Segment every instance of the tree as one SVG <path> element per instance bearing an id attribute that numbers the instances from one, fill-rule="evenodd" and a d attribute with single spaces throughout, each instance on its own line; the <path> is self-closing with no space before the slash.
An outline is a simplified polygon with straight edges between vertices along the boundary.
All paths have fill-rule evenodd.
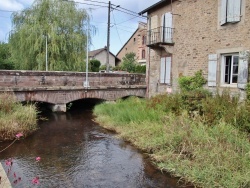
<path id="1" fill-rule="evenodd" d="M 49 70 L 74 71 L 85 71 L 85 65 L 84 61 L 86 56 L 86 43 L 87 25 L 89 21 L 87 12 L 83 9 L 79 9 L 74 2 L 70 2 L 58 0 L 35 0 L 32 6 L 20 12 L 13 13 L 13 18 L 12 20 L 14 28 L 9 38 L 12 58 L 16 69 L 33 70 L 45 70 L 46 44 L 46 37 L 47 39 L 48 50 Z M 92 26 L 88 32 L 92 33 L 94 29 Z"/>
<path id="2" fill-rule="evenodd" d="M 10 59 L 9 45 L 6 43 L 1 43 L 0 41 L 0 69 L 10 70 L 14 69 L 14 66 Z"/>
<path id="3" fill-rule="evenodd" d="M 131 72 L 135 72 L 136 63 L 136 59 L 135 58 L 136 54 L 132 52 L 130 53 L 125 54 L 125 55 L 122 59 L 121 69 L 124 71 Z"/>
<path id="4" fill-rule="evenodd" d="M 93 59 L 94 60 L 90 60 L 90 68 L 92 72 L 99 72 L 99 69 L 101 64 L 99 60 Z"/>

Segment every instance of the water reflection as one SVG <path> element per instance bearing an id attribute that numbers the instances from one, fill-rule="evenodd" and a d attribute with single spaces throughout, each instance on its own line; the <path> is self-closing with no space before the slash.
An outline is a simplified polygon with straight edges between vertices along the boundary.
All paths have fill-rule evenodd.
<path id="1" fill-rule="evenodd" d="M 3 153 L 1 153 L 0 159 L 3 165 L 6 158 L 13 158 L 14 164 L 9 175 L 11 182 L 15 181 L 14 173 L 23 179 L 17 184 L 13 184 L 14 187 L 24 188 L 33 186 L 31 182 L 34 177 L 39 177 L 40 184 L 36 187 L 70 187 L 74 188 L 89 187 L 136 187 L 176 187 L 176 180 L 164 175 L 149 164 L 146 158 L 135 149 L 121 140 L 116 138 L 115 135 L 102 128 L 92 121 L 92 115 L 91 111 L 85 110 L 63 114 L 54 114 L 52 113 L 47 115 L 48 121 L 40 122 L 40 129 L 28 138 L 17 142 Z M 41 161 L 36 163 L 35 159 L 38 155 L 41 157 Z M 8 143 L 0 144 L 0 149 L 4 148 Z"/>

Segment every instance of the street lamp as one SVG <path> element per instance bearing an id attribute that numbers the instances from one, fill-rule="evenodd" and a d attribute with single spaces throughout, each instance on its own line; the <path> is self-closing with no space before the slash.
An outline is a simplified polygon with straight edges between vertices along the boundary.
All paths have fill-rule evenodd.
<path id="1" fill-rule="evenodd" d="M 46 44 L 46 71 L 48 71 L 48 46 L 47 48 L 48 44 L 47 46 L 48 40 L 48 35 L 45 36 Z"/>
<path id="2" fill-rule="evenodd" d="M 84 83 L 84 87 L 87 88 L 91 86 L 89 86 L 88 75 L 88 59 L 89 61 L 88 56 L 88 52 L 89 44 L 88 46 L 89 40 L 89 18 L 87 14 L 87 37 L 86 52 L 86 78 Z"/>

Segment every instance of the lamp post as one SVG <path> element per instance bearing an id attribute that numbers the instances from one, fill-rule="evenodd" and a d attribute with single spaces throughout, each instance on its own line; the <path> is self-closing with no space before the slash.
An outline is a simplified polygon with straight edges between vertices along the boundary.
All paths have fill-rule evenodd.
<path id="1" fill-rule="evenodd" d="M 47 46 L 48 40 L 48 35 L 45 36 L 46 44 L 46 71 L 48 71 L 48 44 Z"/>
<path id="2" fill-rule="evenodd" d="M 84 83 L 84 87 L 87 88 L 91 86 L 89 86 L 88 75 L 88 60 L 89 60 L 88 56 L 88 52 L 89 44 L 88 46 L 89 40 L 89 22 L 88 18 L 89 18 L 87 14 L 87 37 L 86 52 L 86 78 Z"/>

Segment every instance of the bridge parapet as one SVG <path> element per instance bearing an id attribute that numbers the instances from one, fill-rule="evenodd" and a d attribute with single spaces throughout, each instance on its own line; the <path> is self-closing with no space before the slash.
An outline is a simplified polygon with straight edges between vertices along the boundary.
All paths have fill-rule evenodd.
<path id="1" fill-rule="evenodd" d="M 86 81 L 86 72 L 77 72 L 47 71 L 12 71 L 14 70 L 9 71 L 5 71 L 1 70 L 0 73 L 0 86 L 3 87 L 33 87 L 31 88 L 38 87 L 49 87 L 64 86 L 69 87 L 76 86 L 83 86 L 84 81 Z M 144 74 L 132 74 L 126 73 L 128 74 L 112 73 L 88 73 L 88 79 L 90 87 L 101 87 L 105 86 L 110 87 L 114 87 L 130 85 L 146 85 L 145 76 Z"/>
<path id="2" fill-rule="evenodd" d="M 7 92 L 14 93 L 18 101 L 33 101 L 46 102 L 52 104 L 52 109 L 55 111 L 66 111 L 66 104 L 81 99 L 92 98 L 96 98 L 110 101 L 129 96 L 146 97 L 146 81 L 144 74 L 130 74 L 108 73 L 88 73 L 89 87 L 85 88 L 84 85 L 86 73 L 80 72 L 55 72 L 33 71 L 0 71 L 0 92 Z"/>

